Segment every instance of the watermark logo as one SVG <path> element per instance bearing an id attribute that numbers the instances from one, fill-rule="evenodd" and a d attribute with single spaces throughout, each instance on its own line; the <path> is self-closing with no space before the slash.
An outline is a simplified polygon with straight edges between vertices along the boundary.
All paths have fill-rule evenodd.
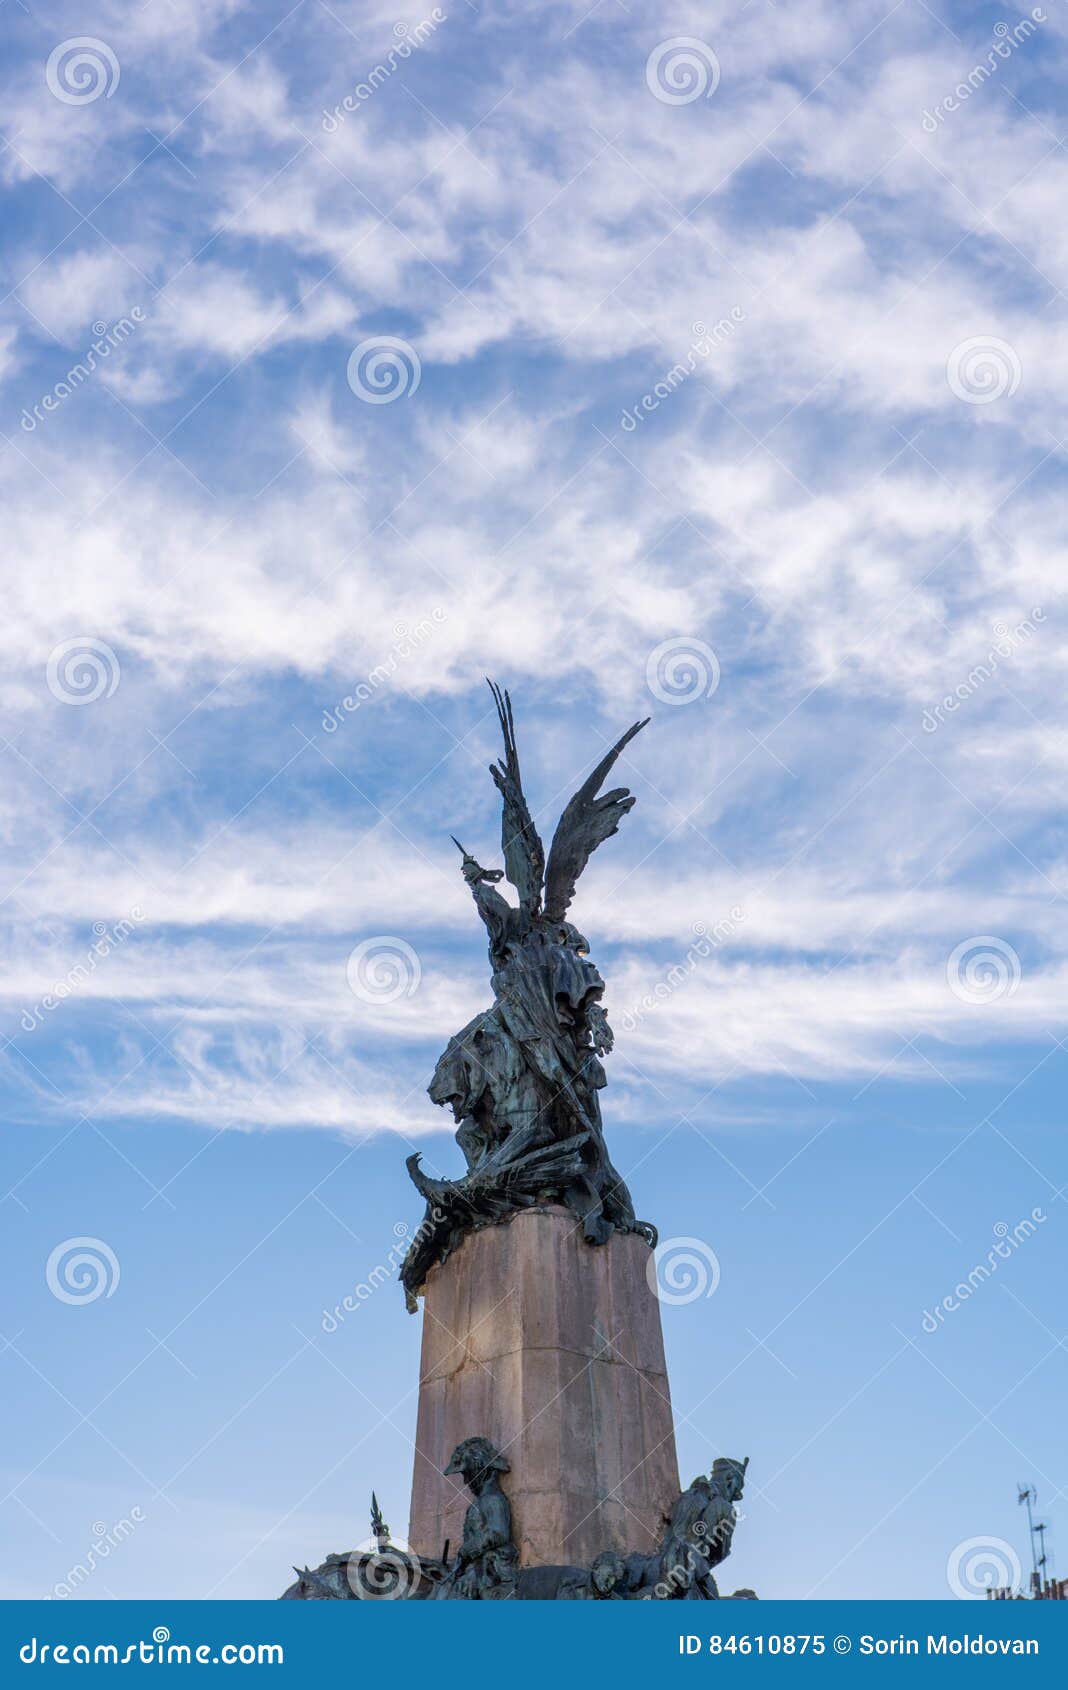
<path id="1" fill-rule="evenodd" d="M 695 636 L 675 636 L 662 642 L 649 655 L 646 665 L 646 682 L 653 696 L 663 703 L 675 706 L 689 704 L 712 695 L 718 688 L 721 676 L 719 660 L 710 645 Z"/>
<path id="2" fill-rule="evenodd" d="M 945 722 L 946 715 L 953 714 L 997 672 L 1002 662 L 1015 654 L 1037 630 L 1037 626 L 1045 621 L 1045 611 L 1040 607 L 1036 607 L 1012 628 L 1002 620 L 994 621 L 993 628 L 996 637 L 984 660 L 975 664 L 969 673 L 940 703 L 925 709 L 921 724 L 925 733 L 932 734 Z"/>
<path id="3" fill-rule="evenodd" d="M 134 306 L 128 316 L 124 316 L 109 326 L 105 320 L 94 321 L 92 328 L 94 339 L 85 355 L 31 407 L 24 407 L 19 424 L 24 432 L 31 433 L 68 398 L 74 394 L 96 371 L 100 364 L 109 357 L 112 351 L 121 346 L 137 327 L 146 321 L 146 314 L 141 306 Z"/>
<path id="4" fill-rule="evenodd" d="M 346 115 L 359 109 L 400 67 L 416 47 L 422 47 L 447 16 L 438 6 L 429 15 L 412 27 L 402 21 L 394 24 L 394 35 L 397 39 L 382 61 L 378 62 L 367 74 L 332 110 L 324 108 L 322 115 L 322 129 L 330 134 L 335 133 L 345 121 Z"/>
<path id="5" fill-rule="evenodd" d="M 99 1566 L 104 1561 L 133 1534 L 137 1526 L 145 1521 L 145 1515 L 139 1506 L 134 1506 L 128 1515 L 110 1526 L 99 1520 L 92 1524 L 93 1541 L 82 1559 L 66 1572 L 65 1578 L 52 1586 L 52 1598 L 62 1600 L 71 1597 Z"/>
<path id="6" fill-rule="evenodd" d="M 56 646 L 47 659 L 46 674 L 48 689 L 58 701 L 67 704 L 81 706 L 112 696 L 118 687 L 121 674 L 120 664 L 115 652 L 106 642 L 91 636 L 79 635 Z"/>
<path id="7" fill-rule="evenodd" d="M 689 946 L 681 962 L 676 962 L 656 982 L 653 987 L 630 1005 L 617 1020 L 622 1030 L 631 1031 L 651 1012 L 668 999 L 693 975 L 701 961 L 706 959 L 732 937 L 746 917 L 745 911 L 739 906 L 732 906 L 728 916 L 722 917 L 710 927 L 704 920 L 695 921 L 691 927 L 695 937 Z"/>
<path id="8" fill-rule="evenodd" d="M 1037 24 L 1048 21 L 1047 15 L 1041 6 L 1035 6 L 1029 15 L 1012 26 L 1000 20 L 994 27 L 994 39 L 984 59 L 973 66 L 966 78 L 932 108 L 924 110 L 921 121 L 922 127 L 928 134 L 934 134 L 949 114 L 956 112 L 988 80 L 999 70 L 1000 64 L 1011 57 L 1016 48 L 1036 32 Z"/>
<path id="9" fill-rule="evenodd" d="M 684 359 L 675 363 L 634 406 L 623 409 L 619 426 L 626 432 L 632 432 L 674 392 L 696 369 L 700 360 L 707 359 L 715 348 L 729 338 L 746 315 L 742 307 L 736 305 L 710 329 L 702 322 L 692 323 L 693 340 Z"/>
<path id="10" fill-rule="evenodd" d="M 923 1331 L 928 1335 L 935 1334 L 945 1322 L 947 1316 L 958 1311 L 999 1269 L 1003 1262 L 1010 1260 L 1023 1243 L 1033 1236 L 1047 1218 L 1040 1206 L 1035 1206 L 1029 1216 L 1019 1221 L 1011 1228 L 1003 1220 L 995 1223 L 992 1230 L 997 1241 L 987 1253 L 985 1261 L 977 1263 L 958 1284 L 929 1310 L 925 1309 L 921 1323 Z"/>
<path id="11" fill-rule="evenodd" d="M 660 42 L 649 55 L 645 69 L 646 84 L 653 96 L 662 103 L 674 106 L 687 105 L 702 98 L 711 98 L 720 83 L 721 67 L 716 54 L 708 44 L 694 37 L 673 37 Z"/>
<path id="12" fill-rule="evenodd" d="M 415 348 L 399 337 L 379 336 L 367 339 L 355 347 L 348 360 L 347 378 L 351 391 L 362 401 L 372 404 L 388 404 L 399 398 L 411 396 L 417 391 L 421 380 L 421 363 Z"/>
<path id="13" fill-rule="evenodd" d="M 947 1584 L 955 1597 L 968 1600 L 985 1600 L 993 1589 L 1017 1588 L 1021 1578 L 1021 1564 L 1015 1550 L 1003 1539 L 991 1536 L 970 1538 L 957 1545 L 949 1554 L 946 1566 Z"/>
<path id="14" fill-rule="evenodd" d="M 356 1599 L 392 1600 L 408 1598 L 422 1576 L 422 1566 L 419 1556 L 407 1547 L 393 1543 L 380 1546 L 377 1539 L 367 1539 L 349 1554 L 346 1570 L 349 1585 Z"/>
<path id="15" fill-rule="evenodd" d="M 115 1666 L 130 1664 L 183 1666 L 216 1664 L 231 1665 L 285 1665 L 284 1645 L 277 1643 L 238 1643 L 234 1642 L 190 1643 L 172 1642 L 170 1628 L 159 1624 L 152 1629 L 151 1637 L 129 1642 L 127 1633 L 122 1642 L 54 1643 L 33 1636 L 19 1649 L 19 1659 L 24 1664 L 68 1665 Z"/>
<path id="16" fill-rule="evenodd" d="M 64 1240 L 53 1249 L 48 1258 L 45 1275 L 49 1289 L 58 1300 L 70 1305 L 81 1305 L 112 1297 L 120 1281 L 120 1265 L 109 1245 L 95 1237 L 77 1237 Z"/>
<path id="17" fill-rule="evenodd" d="M 346 973 L 350 989 L 357 998 L 366 1003 L 378 1005 L 394 1002 L 401 998 L 413 996 L 421 981 L 421 962 L 414 948 L 401 937 L 387 935 L 368 938 L 357 944 L 351 952 L 346 965 Z"/>
<path id="18" fill-rule="evenodd" d="M 712 1248 L 702 1240 L 690 1237 L 680 1237 L 664 1241 L 657 1246 L 648 1259 L 646 1270 L 647 1282 L 660 1303 L 676 1306 L 686 1305 L 714 1295 L 720 1283 L 721 1272 L 719 1260 Z"/>
<path id="19" fill-rule="evenodd" d="M 93 923 L 94 941 L 82 959 L 71 967 L 64 978 L 55 982 L 51 990 L 30 1008 L 23 1010 L 20 1020 L 21 1028 L 28 1033 L 44 1022 L 46 1016 L 85 985 L 101 960 L 107 957 L 113 949 L 122 944 L 144 917 L 139 905 L 131 909 L 129 918 L 122 918 L 111 927 L 101 921 Z"/>
<path id="20" fill-rule="evenodd" d="M 404 624 L 397 624 L 394 629 L 394 642 L 382 663 L 376 665 L 356 686 L 353 693 L 347 695 L 322 715 L 322 729 L 324 733 L 334 734 L 346 716 L 357 711 L 361 705 L 374 697 L 382 686 L 395 675 L 401 662 L 409 658 L 424 645 L 447 619 L 447 612 L 441 607 L 434 607 L 429 618 L 424 618 L 411 630 Z"/>
<path id="21" fill-rule="evenodd" d="M 119 85 L 120 65 L 115 53 L 105 42 L 93 37 L 76 37 L 67 39 L 52 50 L 46 63 L 45 78 L 50 92 L 63 103 L 74 106 L 87 105 L 102 97 L 110 99 Z"/>
<path id="22" fill-rule="evenodd" d="M 979 935 L 957 944 L 947 960 L 947 982 L 952 992 L 963 1002 L 973 1005 L 988 1005 L 1014 995 L 1019 986 L 1022 974 L 1020 958 L 1011 945 L 994 935 Z"/>
<path id="23" fill-rule="evenodd" d="M 356 1312 L 383 1285 L 394 1281 L 397 1271 L 409 1251 L 416 1248 L 429 1237 L 445 1218 L 445 1212 L 435 1205 L 427 1213 L 413 1235 L 408 1224 L 402 1220 L 394 1223 L 393 1232 L 396 1242 L 390 1246 L 385 1262 L 376 1264 L 332 1310 L 322 1309 L 320 1325 L 324 1334 L 331 1335 L 337 1332 L 349 1314 Z"/>
<path id="24" fill-rule="evenodd" d="M 972 405 L 985 405 L 1004 397 L 1012 397 L 1018 389 L 1022 375 L 1022 367 L 1018 354 L 1008 342 L 992 336 L 977 336 L 960 342 L 951 352 L 947 361 L 946 372 L 949 387 L 956 397 Z"/>

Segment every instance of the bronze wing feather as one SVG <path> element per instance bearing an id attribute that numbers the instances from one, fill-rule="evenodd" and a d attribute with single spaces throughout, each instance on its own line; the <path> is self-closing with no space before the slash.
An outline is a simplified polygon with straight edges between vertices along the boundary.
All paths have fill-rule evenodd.
<path id="1" fill-rule="evenodd" d="M 595 768 L 564 809 L 557 827 L 550 850 L 545 883 L 545 914 L 552 920 L 561 921 L 573 897 L 578 879 L 596 847 L 617 831 L 620 819 L 635 805 L 636 797 L 625 788 L 612 789 L 599 798 L 597 794 L 608 773 L 628 743 L 648 722 L 648 718 L 634 723 Z"/>
<path id="2" fill-rule="evenodd" d="M 533 913 L 539 908 L 545 867 L 544 847 L 536 829 L 523 791 L 510 697 L 491 680 L 487 681 L 495 701 L 504 743 L 505 757 L 489 769 L 502 798 L 502 846 L 507 878 L 516 889 L 523 907 Z"/>

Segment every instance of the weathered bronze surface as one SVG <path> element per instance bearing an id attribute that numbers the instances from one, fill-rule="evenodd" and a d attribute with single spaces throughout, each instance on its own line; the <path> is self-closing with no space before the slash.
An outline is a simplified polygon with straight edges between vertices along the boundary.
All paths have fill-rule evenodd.
<path id="1" fill-rule="evenodd" d="M 376 1552 L 330 1556 L 317 1570 L 297 1569 L 298 1581 L 284 1593 L 285 1598 L 303 1600 L 355 1599 L 550 1600 L 715 1600 L 721 1598 L 713 1572 L 730 1553 L 748 1462 L 718 1457 L 709 1476 L 700 1475 L 678 1499 L 665 1521 L 664 1537 L 656 1553 L 624 1555 L 609 1549 L 596 1556 L 590 1567 L 552 1566 L 521 1568 L 512 1535 L 511 1508 L 500 1483 L 510 1465 L 488 1438 L 474 1435 L 457 1447 L 445 1471 L 461 1475 L 474 1498 L 465 1515 L 462 1544 L 453 1562 L 427 1561 L 380 1541 Z M 731 1599 L 754 1599 L 754 1592 L 747 1588 L 732 1593 Z"/>
<path id="2" fill-rule="evenodd" d="M 485 1436 L 476 1436 L 465 1439 L 455 1450 L 444 1472 L 461 1476 L 474 1498 L 466 1513 L 460 1550 L 433 1594 L 439 1599 L 484 1600 L 509 1599 L 515 1595 L 519 1554 L 512 1539 L 511 1507 L 501 1487 L 500 1476 L 510 1470 L 508 1461 Z"/>
<path id="3" fill-rule="evenodd" d="M 625 1593 L 631 1597 L 715 1599 L 720 1595 L 712 1572 L 730 1553 L 737 1516 L 735 1504 L 742 1496 L 748 1457 L 742 1462 L 726 1457 L 715 1460 L 709 1477 L 699 1476 L 680 1497 L 669 1515 L 665 1535 L 658 1552 L 651 1556 L 627 1556 Z"/>
<path id="4" fill-rule="evenodd" d="M 445 1574 L 447 1568 L 439 1561 L 419 1557 L 392 1543 L 389 1528 L 382 1515 L 376 1496 L 372 1491 L 371 1508 L 371 1546 L 329 1556 L 315 1569 L 293 1567 L 298 1579 L 283 1592 L 282 1599 L 298 1600 L 427 1599 Z"/>
<path id="5" fill-rule="evenodd" d="M 522 787 L 510 698 L 491 683 L 503 737 L 505 755 L 490 771 L 502 798 L 503 871 L 483 868 L 463 847 L 461 868 L 489 937 L 494 1003 L 451 1039 L 436 1068 L 428 1094 L 434 1102 L 452 1109 L 468 1172 L 459 1180 L 430 1179 L 422 1170 L 418 1153 L 408 1158 L 408 1170 L 428 1209 L 400 1273 L 410 1311 L 431 1267 L 447 1258 L 469 1231 L 505 1220 L 518 1209 L 540 1202 L 562 1202 L 578 1217 L 589 1244 L 604 1244 L 614 1231 L 639 1232 L 655 1245 L 656 1229 L 636 1218 L 628 1188 L 608 1157 L 598 1097 L 607 1080 L 601 1058 L 611 1050 L 613 1038 L 602 1003 L 605 982 L 589 958 L 588 940 L 565 918 L 579 877 L 595 848 L 613 834 L 636 800 L 625 787 L 599 792 L 617 758 L 646 722 L 634 723 L 593 770 L 563 810 L 547 860 Z M 496 887 L 505 874 L 518 893 L 519 907 L 510 904 Z"/>
<path id="6" fill-rule="evenodd" d="M 613 834 L 636 800 L 625 787 L 600 793 L 609 771 L 645 722 L 634 723 L 601 760 L 564 809 L 547 858 L 523 791 L 510 698 L 491 682 L 505 755 L 490 771 L 502 800 L 503 870 L 483 868 L 463 846 L 461 870 L 488 934 L 494 1003 L 451 1039 L 437 1064 L 429 1096 L 452 1110 L 467 1170 L 460 1180 L 431 1179 L 413 1154 L 406 1165 L 427 1209 L 400 1274 L 411 1311 L 431 1269 L 443 1264 L 469 1234 L 535 1209 L 548 1229 L 563 1205 L 589 1245 L 606 1245 L 615 1232 L 639 1235 L 655 1247 L 656 1228 L 636 1218 L 628 1189 L 608 1156 L 597 1095 L 607 1082 L 601 1060 L 614 1042 L 603 1006 L 604 982 L 589 957 L 587 940 L 566 918 L 580 875 L 596 847 Z M 597 1461 L 586 1461 L 593 1505 L 581 1518 L 599 1520 L 583 1545 L 558 1507 L 540 1544 L 523 1515 L 547 1494 L 554 1506 L 572 1481 L 562 1439 L 547 1438 L 541 1460 L 522 1440 L 526 1420 L 492 1427 L 503 1448 L 484 1435 L 465 1436 L 443 1472 L 461 1477 L 471 1495 L 455 1557 L 446 1543 L 437 1559 L 394 1545 L 374 1494 L 369 1545 L 301 1570 L 286 1599 L 601 1600 L 719 1600 L 715 1571 L 730 1553 L 748 1462 L 720 1457 L 666 1508 L 678 1482 L 665 1376 L 661 1392 L 668 1427 L 652 1439 L 641 1411 L 626 1413 L 620 1392 L 588 1390 L 580 1408 L 565 1402 L 566 1386 L 540 1391 L 535 1418 L 559 1403 L 558 1416 L 574 1413 L 580 1448 L 620 1456 L 623 1430 L 638 1431 L 637 1469 L 667 1446 L 673 1470 L 644 1521 L 632 1508 L 619 1532 L 596 1512 L 618 1495 L 624 1481 L 603 1481 Z M 507 1411 L 522 1409 L 535 1368 L 497 1379 L 492 1366 L 531 1353 L 548 1353 L 544 1291 L 530 1307 L 522 1298 L 521 1252 L 509 1249 L 512 1287 L 503 1286 L 485 1319 L 459 1318 L 446 1328 L 461 1356 L 479 1362 L 475 1335 L 509 1296 L 521 1328 L 507 1351 L 494 1349 L 508 1334 L 492 1331 L 480 1341 L 493 1352 L 481 1368 L 496 1392 L 481 1388 L 482 1410 L 468 1403 L 448 1441 L 471 1422 L 508 1421 Z M 573 1323 L 595 1292 L 585 1323 L 596 1334 L 620 1303 L 608 1278 L 585 1272 L 567 1306 Z M 449 1405 L 430 1403 L 429 1389 L 445 1383 L 431 1369 L 422 1381 L 421 1428 L 433 1427 L 416 1459 L 432 1458 L 436 1473 Z M 647 1385 L 649 1332 L 640 1356 L 629 1356 L 634 1320 L 611 1340 L 612 1363 Z M 528 1557 L 564 1552 L 592 1556 L 589 1566 L 521 1564 L 517 1533 Z M 516 1529 L 506 1485 L 509 1448 L 524 1475 L 516 1495 Z M 519 897 L 514 906 L 497 889 L 505 874 Z M 587 1359 L 587 1383 L 602 1359 L 600 1348 Z M 555 1260 L 550 1250 L 536 1266 L 544 1275 Z M 441 1506 L 422 1511 L 441 1526 Z M 654 1348 L 663 1367 L 658 1317 Z M 732 1599 L 754 1599 L 753 1591 L 741 1588 Z M 474 1294 L 469 1283 L 467 1315 L 474 1315 Z M 428 1549 L 430 1532 L 421 1530 L 416 1541 Z M 571 1335 L 572 1360 L 584 1349 Z"/>

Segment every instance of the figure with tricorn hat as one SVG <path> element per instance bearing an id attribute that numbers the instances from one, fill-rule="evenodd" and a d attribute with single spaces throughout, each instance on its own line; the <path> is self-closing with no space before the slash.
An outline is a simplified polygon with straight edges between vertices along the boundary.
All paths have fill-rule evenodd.
<path id="1" fill-rule="evenodd" d="M 511 1506 L 500 1485 L 500 1475 L 510 1471 L 510 1464 L 487 1437 L 473 1435 L 456 1447 L 444 1473 L 461 1477 L 474 1496 L 466 1512 L 460 1550 L 434 1595 L 439 1599 L 498 1600 L 513 1597 L 518 1569 L 518 1552 L 512 1538 Z"/>

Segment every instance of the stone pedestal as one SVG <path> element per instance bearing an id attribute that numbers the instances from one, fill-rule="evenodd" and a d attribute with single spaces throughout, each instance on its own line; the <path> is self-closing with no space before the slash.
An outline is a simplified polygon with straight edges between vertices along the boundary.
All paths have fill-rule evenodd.
<path id="1" fill-rule="evenodd" d="M 590 1247 L 571 1213 L 556 1207 L 519 1212 L 509 1223 L 473 1233 L 444 1265 L 433 1269 L 426 1282 L 415 1461 L 409 1543 L 420 1556 L 439 1556 L 447 1538 L 455 1555 L 470 1497 L 458 1479 L 441 1475 L 455 1446 L 467 1437 L 483 1433 L 505 1454 L 512 1468 L 502 1483 L 512 1505 L 513 1533 L 522 1565 L 586 1565 L 603 1549 L 651 1552 L 662 1538 L 662 1516 L 677 1499 L 680 1485 L 658 1302 L 646 1278 L 650 1247 L 636 1235 L 614 1235 L 605 1246 Z"/>

